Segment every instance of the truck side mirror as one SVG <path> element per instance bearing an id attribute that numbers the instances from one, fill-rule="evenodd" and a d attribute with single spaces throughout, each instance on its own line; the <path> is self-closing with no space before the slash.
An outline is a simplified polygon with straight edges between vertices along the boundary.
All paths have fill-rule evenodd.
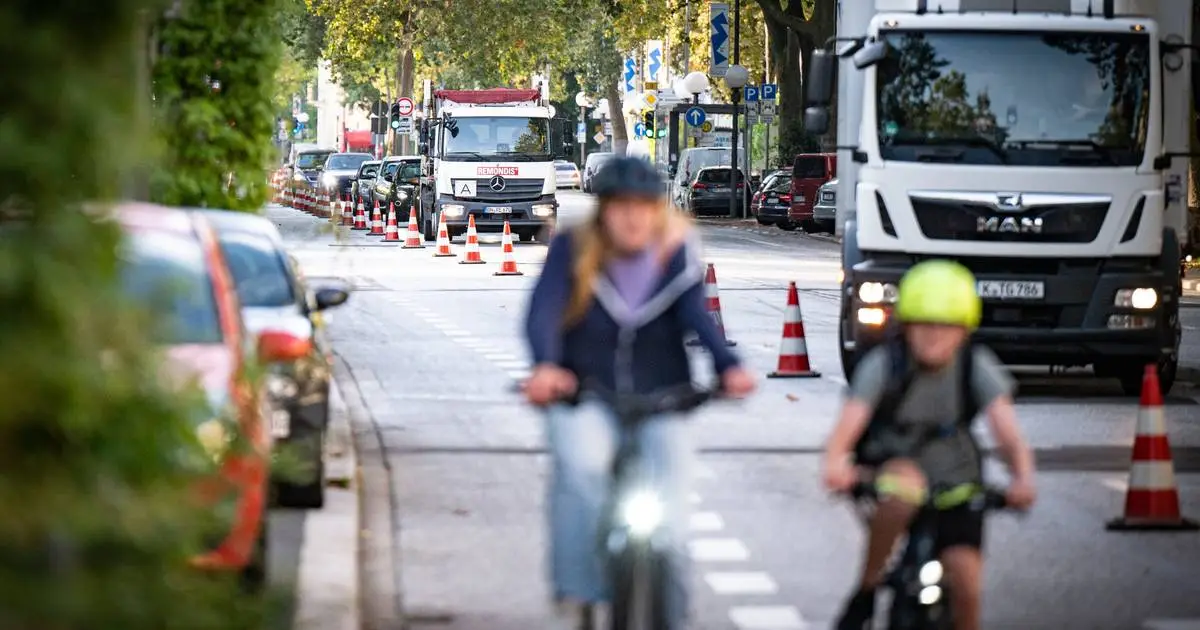
<path id="1" fill-rule="evenodd" d="M 852 59 L 856 68 L 861 70 L 872 66 L 887 58 L 890 51 L 890 47 L 886 41 L 874 41 L 867 44 L 860 50 L 853 55 Z"/>
<path id="2" fill-rule="evenodd" d="M 809 63 L 809 69 L 806 82 L 807 86 L 806 100 L 812 105 L 821 106 L 828 105 L 832 100 L 834 78 L 836 74 L 838 58 L 829 51 L 821 50 L 816 50 L 812 53 Z"/>
<path id="3" fill-rule="evenodd" d="M 806 132 L 816 135 L 822 135 L 828 132 L 829 124 L 829 113 L 827 107 L 823 106 L 814 106 L 806 109 L 804 116 L 804 124 Z"/>
<path id="4" fill-rule="evenodd" d="M 420 141 L 418 148 L 419 154 L 427 156 L 429 153 L 429 144 L 425 141 Z"/>

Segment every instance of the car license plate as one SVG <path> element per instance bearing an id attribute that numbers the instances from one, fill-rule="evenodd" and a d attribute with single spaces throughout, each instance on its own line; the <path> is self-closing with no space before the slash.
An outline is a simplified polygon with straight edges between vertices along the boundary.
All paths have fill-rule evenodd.
<path id="1" fill-rule="evenodd" d="M 711 189 L 712 194 L 713 193 L 728 193 L 730 188 L 726 187 L 715 187 Z"/>
<path id="2" fill-rule="evenodd" d="M 284 410 L 276 410 L 272 412 L 271 421 L 271 430 L 273 438 L 287 438 L 290 434 L 290 414 Z"/>
<path id="3" fill-rule="evenodd" d="M 512 214 L 512 207 L 502 206 L 497 207 L 485 207 L 484 211 L 488 214 Z"/>
<path id="4" fill-rule="evenodd" d="M 772 197 L 768 198 L 767 203 L 774 204 L 778 203 L 779 201 L 778 197 Z"/>
<path id="5" fill-rule="evenodd" d="M 804 203 L 806 200 L 805 196 L 802 194 L 797 194 L 794 199 L 798 203 Z"/>
<path id="6" fill-rule="evenodd" d="M 977 290 L 981 297 L 987 299 L 1014 299 L 1039 300 L 1044 298 L 1044 282 L 1036 281 L 978 281 Z"/>

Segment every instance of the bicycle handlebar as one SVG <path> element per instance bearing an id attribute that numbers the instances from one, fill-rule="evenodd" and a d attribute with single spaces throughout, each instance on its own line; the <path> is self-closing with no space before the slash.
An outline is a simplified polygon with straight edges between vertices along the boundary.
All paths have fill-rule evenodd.
<path id="1" fill-rule="evenodd" d="M 984 486 L 982 492 L 984 499 L 982 508 L 986 511 L 996 511 L 1009 509 L 1006 491 L 1002 488 L 991 486 Z M 877 500 L 880 494 L 875 482 L 871 480 L 861 480 L 857 481 L 848 493 L 856 499 L 870 499 Z M 937 488 L 927 492 L 925 505 L 933 504 L 937 496 Z"/>
<path id="2" fill-rule="evenodd" d="M 608 405 L 622 418 L 639 419 L 660 414 L 692 411 L 710 400 L 721 396 L 720 386 L 703 388 L 690 383 L 647 393 L 632 393 L 616 392 L 593 381 L 588 381 L 580 385 L 578 393 L 573 397 L 577 400 L 587 394 L 595 395 Z"/>

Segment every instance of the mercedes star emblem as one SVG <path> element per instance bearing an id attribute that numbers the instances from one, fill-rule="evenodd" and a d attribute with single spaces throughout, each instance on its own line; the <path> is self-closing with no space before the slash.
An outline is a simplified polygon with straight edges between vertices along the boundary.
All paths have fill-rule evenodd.
<path id="1" fill-rule="evenodd" d="M 505 180 L 501 176 L 497 175 L 493 176 L 489 182 L 489 186 L 492 191 L 496 192 L 500 192 L 504 190 L 506 186 Z"/>

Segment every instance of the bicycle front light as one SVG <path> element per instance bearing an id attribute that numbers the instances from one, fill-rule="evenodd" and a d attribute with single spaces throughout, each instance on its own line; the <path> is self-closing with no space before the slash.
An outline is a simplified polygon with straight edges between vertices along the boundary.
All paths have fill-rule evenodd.
<path id="1" fill-rule="evenodd" d="M 921 568 L 918 575 L 921 586 L 934 586 L 940 583 L 944 573 L 942 565 L 939 561 L 934 560 L 924 564 Z"/>
<path id="2" fill-rule="evenodd" d="M 622 508 L 622 517 L 634 535 L 646 535 L 655 530 L 661 522 L 663 517 L 663 506 L 659 499 L 653 492 L 641 491 L 630 496 L 625 502 Z"/>
<path id="3" fill-rule="evenodd" d="M 939 586 L 925 586 L 919 593 L 918 597 L 920 604 L 928 606 L 936 603 L 942 598 L 942 592 Z"/>

